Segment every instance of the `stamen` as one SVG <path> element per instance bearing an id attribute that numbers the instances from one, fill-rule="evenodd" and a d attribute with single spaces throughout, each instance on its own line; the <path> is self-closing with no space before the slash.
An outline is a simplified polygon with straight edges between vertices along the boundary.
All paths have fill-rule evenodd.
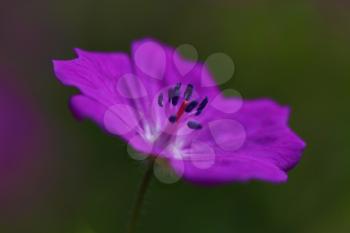
<path id="1" fill-rule="evenodd" d="M 187 124 L 187 126 L 191 129 L 197 130 L 202 128 L 202 125 L 200 123 L 193 121 L 189 121 Z"/>
<path id="2" fill-rule="evenodd" d="M 173 115 L 169 117 L 169 120 L 171 123 L 175 123 L 176 121 L 176 117 L 177 116 Z"/>
<path id="3" fill-rule="evenodd" d="M 179 100 L 180 93 L 181 83 L 177 83 L 173 90 L 173 94 L 171 98 L 171 103 L 172 101 L 173 106 L 176 106 Z"/>
<path id="4" fill-rule="evenodd" d="M 204 97 L 206 98 L 199 104 L 199 106 L 197 110 L 201 110 L 200 111 L 204 109 L 206 106 L 208 102 L 208 97 Z"/>
<path id="5" fill-rule="evenodd" d="M 195 115 L 197 116 L 201 113 L 208 103 L 208 97 L 205 97 L 205 98 L 199 105 L 197 109 L 197 111 Z"/>
<path id="6" fill-rule="evenodd" d="M 158 105 L 161 107 L 163 107 L 163 93 L 161 93 L 158 97 Z"/>
<path id="7" fill-rule="evenodd" d="M 191 98 L 193 90 L 193 86 L 192 84 L 188 84 L 185 91 L 184 96 L 185 100 L 189 100 Z"/>
<path id="8" fill-rule="evenodd" d="M 175 91 L 179 91 L 181 87 L 182 84 L 181 83 L 177 83 L 175 87 Z"/>
<path id="9" fill-rule="evenodd" d="M 179 96 L 176 96 L 172 97 L 171 101 L 174 107 L 175 106 L 176 106 L 179 100 Z"/>
<path id="10" fill-rule="evenodd" d="M 198 104 L 198 102 L 197 101 L 193 101 L 189 103 L 185 109 L 185 112 L 189 112 L 188 113 L 192 111 Z"/>
<path id="11" fill-rule="evenodd" d="M 194 100 L 190 102 L 189 99 L 191 99 L 193 91 L 193 87 L 194 88 L 192 84 L 188 84 L 184 93 L 184 99 L 182 102 L 175 115 L 171 115 L 168 119 L 171 123 L 179 122 L 179 120 L 185 112 L 189 113 L 195 109 L 197 107 L 195 115 L 199 115 L 201 113 L 208 103 L 208 97 L 206 97 L 199 103 L 200 102 Z M 175 87 L 168 89 L 168 102 L 175 106 L 179 103 L 180 97 L 180 95 L 181 83 L 177 83 Z M 187 126 L 191 129 L 197 130 L 202 128 L 201 124 L 195 121 L 188 121 Z M 163 107 L 163 94 L 161 93 L 158 97 L 158 102 L 159 106 Z"/>
<path id="12" fill-rule="evenodd" d="M 197 113 L 196 111 L 195 116 L 197 116 L 201 114 L 202 112 L 202 110 L 197 110 Z"/>
<path id="13" fill-rule="evenodd" d="M 170 103 L 175 93 L 174 89 L 172 88 L 171 87 L 168 91 L 168 102 Z"/>

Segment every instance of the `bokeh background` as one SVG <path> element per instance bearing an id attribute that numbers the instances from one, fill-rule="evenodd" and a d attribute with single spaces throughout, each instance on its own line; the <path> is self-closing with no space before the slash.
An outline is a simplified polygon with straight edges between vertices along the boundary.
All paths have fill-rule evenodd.
<path id="1" fill-rule="evenodd" d="M 0 21 L 0 233 L 120 233 L 124 231 L 136 190 L 144 170 L 143 166 L 129 157 L 123 142 L 102 132 L 96 125 L 90 122 L 76 123 L 67 106 L 69 96 L 77 91 L 60 85 L 53 75 L 51 60 L 74 58 L 72 48 L 78 47 L 90 50 L 114 51 L 119 50 L 128 51 L 131 40 L 150 36 L 175 46 L 186 43 L 191 44 L 198 50 L 201 61 L 216 52 L 224 52 L 233 58 L 236 68 L 235 77 L 223 86 L 236 89 L 246 98 L 257 98 L 267 96 L 292 107 L 291 127 L 308 143 L 302 162 L 290 174 L 289 182 L 278 186 L 257 182 L 208 188 L 199 187 L 183 182 L 168 186 L 154 179 L 147 197 L 138 232 L 163 233 L 195 232 L 202 233 L 280 233 L 345 233 L 350 232 L 350 125 L 349 121 L 350 85 L 350 2 L 345 0 L 243 1 L 218 0 L 188 1 L 162 1 L 74 0 L 46 1 L 1 0 Z"/>

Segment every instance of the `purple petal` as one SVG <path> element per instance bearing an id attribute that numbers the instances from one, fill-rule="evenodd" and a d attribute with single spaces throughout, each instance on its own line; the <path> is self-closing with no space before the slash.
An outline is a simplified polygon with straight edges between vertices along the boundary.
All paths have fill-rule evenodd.
<path id="1" fill-rule="evenodd" d="M 289 107 L 282 107 L 270 100 L 256 100 L 254 101 L 245 101 L 241 110 L 236 114 L 235 118 L 244 125 L 247 133 L 247 141 L 242 149 L 250 156 L 257 158 L 261 158 L 267 161 L 272 162 L 282 170 L 287 171 L 294 167 L 298 163 L 301 158 L 301 155 L 306 145 L 288 126 L 288 119 L 290 111 Z"/>
<path id="2" fill-rule="evenodd" d="M 58 61 L 53 61 L 54 65 L 54 70 L 58 79 L 65 85 L 77 87 L 82 93 L 106 105 L 111 105 L 122 102 L 124 100 L 116 90 L 117 80 L 124 75 L 132 72 L 130 60 L 126 54 L 120 53 L 111 53 L 87 52 L 79 49 L 75 49 L 78 55 L 78 58 L 72 60 Z"/>
<path id="3" fill-rule="evenodd" d="M 276 183 L 288 180 L 286 172 L 295 166 L 300 160 L 305 144 L 296 134 L 292 132 L 288 126 L 288 121 L 289 109 L 281 106 L 270 100 L 256 100 L 254 101 L 245 101 L 241 109 L 234 114 L 228 114 L 224 112 L 217 111 L 216 108 L 209 107 L 206 113 L 211 117 L 204 122 L 204 128 L 187 138 L 187 149 L 182 152 L 182 159 L 172 159 L 171 162 L 175 170 L 180 169 L 183 174 L 184 178 L 196 183 L 209 183 L 211 184 L 238 181 L 261 180 Z M 194 163 L 191 154 L 198 154 L 196 146 L 200 142 L 202 148 L 209 147 L 215 155 L 215 162 L 210 166 L 204 169 L 198 166 L 198 162 Z M 236 99 L 226 99 L 224 105 L 227 106 L 230 102 L 236 106 Z M 203 153 L 202 159 L 203 163 L 208 163 L 206 153 Z"/>
<path id="4" fill-rule="evenodd" d="M 237 156 L 233 156 L 229 158 L 216 157 L 214 165 L 209 168 L 204 168 L 199 165 L 200 162 L 193 163 L 193 161 L 185 160 L 171 160 L 171 164 L 174 170 L 182 175 L 185 180 L 202 185 L 212 185 L 223 184 L 231 182 L 247 182 L 253 180 L 258 180 L 275 183 L 279 183 L 287 181 L 287 177 L 286 173 L 273 164 L 269 163 L 249 157 Z"/>
<path id="5" fill-rule="evenodd" d="M 107 111 L 106 107 L 94 100 L 89 97 L 82 95 L 76 95 L 71 98 L 70 103 L 70 107 L 75 116 L 78 120 L 82 120 L 86 118 L 92 119 L 95 122 L 104 128 L 103 120 L 105 112 Z"/>
<path id="6" fill-rule="evenodd" d="M 90 119 L 97 123 L 102 128 L 112 134 L 118 135 L 128 139 L 133 135 L 128 133 L 134 132 L 138 126 L 139 119 L 137 117 L 134 113 L 134 110 L 128 105 L 120 104 L 116 104 L 107 108 L 107 107 L 91 98 L 84 95 L 76 95 L 71 98 L 70 105 L 72 111 L 78 120 Z"/>
<path id="7" fill-rule="evenodd" d="M 195 86 L 197 94 L 202 97 L 209 96 L 214 96 L 218 94 L 219 90 L 215 84 L 215 82 L 207 68 L 204 64 L 184 59 L 174 48 L 165 45 L 153 39 L 142 39 L 134 42 L 132 46 L 132 55 L 135 66 L 135 71 L 137 75 L 142 81 L 146 85 L 146 89 L 149 90 L 151 95 L 155 95 L 159 93 L 160 90 L 175 85 L 176 83 L 191 84 Z M 214 84 L 209 87 L 203 87 L 202 82 Z"/>
<path id="8" fill-rule="evenodd" d="M 152 78 L 160 80 L 164 78 L 166 66 L 166 52 L 162 45 L 154 41 L 150 40 L 147 40 L 140 43 L 135 42 L 133 57 L 135 66 L 146 75 Z"/>
<path id="9" fill-rule="evenodd" d="M 74 96 L 71 100 L 71 108 L 73 112 L 78 119 L 82 119 L 87 118 L 93 120 L 110 133 L 121 136 L 127 140 L 136 136 L 133 136 L 140 127 L 139 122 L 143 116 L 141 110 L 143 106 L 141 98 L 145 96 L 145 89 L 140 87 L 132 74 L 130 60 L 126 54 L 118 53 L 110 53 L 88 52 L 77 49 L 78 58 L 72 60 L 62 61 L 54 61 L 54 70 L 57 77 L 63 84 L 76 87 L 83 93 L 80 95 Z"/>

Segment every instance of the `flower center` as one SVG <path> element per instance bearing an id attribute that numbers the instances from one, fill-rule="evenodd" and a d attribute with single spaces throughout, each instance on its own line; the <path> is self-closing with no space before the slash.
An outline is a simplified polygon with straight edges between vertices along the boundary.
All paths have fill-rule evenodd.
<path id="1" fill-rule="evenodd" d="M 192 84 L 188 84 L 183 94 L 183 97 L 181 97 L 181 88 L 182 84 L 178 83 L 175 87 L 171 87 L 168 91 L 168 105 L 176 107 L 181 99 L 181 103 L 174 114 L 170 115 L 168 119 L 170 123 L 175 124 L 179 122 L 181 118 L 185 115 L 192 116 L 192 115 L 196 116 L 200 115 L 208 103 L 208 98 L 206 97 L 199 102 L 198 100 L 191 100 L 193 91 L 194 88 Z M 191 129 L 197 130 L 202 128 L 202 125 L 196 121 L 192 120 L 187 121 L 187 126 Z M 164 97 L 162 92 L 158 97 L 158 103 L 159 107 L 164 107 Z"/>

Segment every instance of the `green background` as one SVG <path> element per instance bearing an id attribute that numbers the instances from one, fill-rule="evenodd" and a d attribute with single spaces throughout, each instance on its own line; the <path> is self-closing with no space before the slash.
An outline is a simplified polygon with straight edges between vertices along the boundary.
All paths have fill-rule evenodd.
<path id="1" fill-rule="evenodd" d="M 90 50 L 117 51 L 129 51 L 131 41 L 146 36 L 154 37 L 170 45 L 192 44 L 198 51 L 200 60 L 204 60 L 211 54 L 218 52 L 226 53 L 234 60 L 236 69 L 234 78 L 222 86 L 236 89 L 246 98 L 270 97 L 293 108 L 290 125 L 307 143 L 307 148 L 299 165 L 289 175 L 289 182 L 280 186 L 257 182 L 246 184 L 234 184 L 210 188 L 194 186 L 185 182 L 167 185 L 155 179 L 151 185 L 137 232 L 164 233 L 194 232 L 203 233 L 283 233 L 342 233 L 350 232 L 350 152 L 349 145 L 350 59 L 350 4 L 345 1 L 259 1 L 255 0 L 243 1 L 214 0 L 196 1 L 155 1 L 62 0 L 58 1 L 21 1 L 3 2 L 1 13 L 2 47 L 1 62 L 10 73 L 15 73 L 15 81 L 31 98 L 45 133 L 36 136 L 40 144 L 36 159 L 22 175 L 22 181 L 9 197 L 1 199 L 0 232 L 9 233 L 124 233 L 136 191 L 144 170 L 143 165 L 128 156 L 125 144 L 119 139 L 106 134 L 90 121 L 78 123 L 72 116 L 67 105 L 69 98 L 76 90 L 61 86 L 54 77 L 51 60 L 74 58 L 73 48 L 78 47 Z"/>

